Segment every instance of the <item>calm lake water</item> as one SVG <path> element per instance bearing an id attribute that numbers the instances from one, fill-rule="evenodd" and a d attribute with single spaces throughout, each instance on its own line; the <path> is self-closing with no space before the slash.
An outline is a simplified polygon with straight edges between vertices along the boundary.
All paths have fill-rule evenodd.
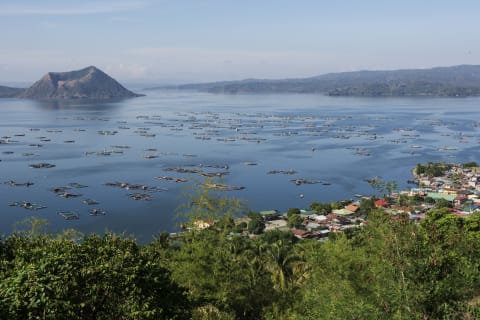
<path id="1" fill-rule="evenodd" d="M 225 191 L 220 194 L 244 199 L 250 209 L 284 211 L 291 207 L 305 208 L 313 201 L 327 202 L 353 198 L 355 194 L 372 194 L 373 190 L 365 180 L 379 175 L 386 181 L 396 180 L 401 188 L 407 187 L 406 181 L 411 178 L 411 170 L 417 163 L 431 161 L 463 162 L 480 160 L 480 98 L 456 99 L 384 99 L 327 97 L 318 95 L 216 95 L 194 92 L 179 92 L 143 91 L 148 96 L 116 102 L 43 102 L 0 98 L 0 213 L 0 233 L 11 233 L 15 222 L 32 215 L 49 220 L 52 232 L 72 227 L 84 232 L 102 232 L 107 229 L 118 233 L 133 234 L 140 241 L 150 241 L 153 234 L 163 231 L 175 231 L 179 222 L 176 208 L 187 199 L 183 196 L 194 185 L 206 179 L 198 174 L 166 170 L 179 168 L 206 173 L 226 173 L 221 180 L 224 184 L 246 188 L 238 191 Z M 150 191 L 132 190 L 106 185 L 109 181 L 145 185 L 156 189 Z M 71 187 L 65 192 L 82 195 L 75 198 L 65 198 L 51 190 L 77 183 L 88 187 L 80 188 Z M 26 201 L 48 207 L 40 210 L 32 210 L 8 205 L 16 201 Z M 79 220 L 66 220 L 57 214 L 61 211 L 76 211 L 79 216 Z M 128 195 L 134 193 L 149 194 L 151 201 L 133 200 Z M 97 207 L 108 212 L 103 216 L 90 216 L 87 211 Z M 14 186 L 2 183 L 12 180 L 20 183 L 33 182 L 31 186 Z M 295 174 L 268 174 L 273 170 L 296 170 Z M 33 168 L 29 166 L 41 163 L 54 164 L 53 168 Z M 182 178 L 188 182 L 163 181 L 157 177 Z M 100 202 L 96 206 L 83 203 L 86 198 Z M 294 179 L 316 183 L 296 185 Z"/>

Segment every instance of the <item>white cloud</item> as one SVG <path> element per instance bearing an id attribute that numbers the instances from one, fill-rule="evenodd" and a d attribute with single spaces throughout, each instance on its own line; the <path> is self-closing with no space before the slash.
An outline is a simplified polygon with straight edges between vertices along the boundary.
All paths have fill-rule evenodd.
<path id="1" fill-rule="evenodd" d="M 129 11 L 144 8 L 146 4 L 144 1 L 128 1 L 124 2 L 120 1 L 112 1 L 102 2 L 98 1 L 96 2 L 73 3 L 69 2 L 66 6 L 65 3 L 52 6 L 46 6 L 44 2 L 41 2 L 41 5 L 9 4 L 0 4 L 0 15 L 13 15 L 11 16 L 20 15 L 77 15 L 96 14 Z"/>
<path id="2" fill-rule="evenodd" d="M 105 66 L 105 72 L 121 79 L 140 79 L 144 77 L 146 73 L 147 68 L 145 66 L 137 64 L 128 64 L 121 63 L 117 64 L 113 64 Z"/>

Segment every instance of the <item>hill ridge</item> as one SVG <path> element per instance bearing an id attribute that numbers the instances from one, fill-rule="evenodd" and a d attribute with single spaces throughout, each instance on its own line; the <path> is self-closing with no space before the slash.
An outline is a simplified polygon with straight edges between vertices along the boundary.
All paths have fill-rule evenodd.
<path id="1" fill-rule="evenodd" d="M 462 96 L 480 96 L 480 65 L 460 65 L 448 67 L 440 67 L 421 69 L 375 70 L 352 71 L 337 73 L 329 73 L 317 76 L 302 78 L 278 79 L 248 79 L 242 80 L 205 83 L 196 83 L 168 87 L 171 88 L 196 90 L 214 93 L 228 93 L 232 94 L 241 93 L 319 93 L 334 96 Z M 152 88 L 157 89 L 162 87 Z"/>

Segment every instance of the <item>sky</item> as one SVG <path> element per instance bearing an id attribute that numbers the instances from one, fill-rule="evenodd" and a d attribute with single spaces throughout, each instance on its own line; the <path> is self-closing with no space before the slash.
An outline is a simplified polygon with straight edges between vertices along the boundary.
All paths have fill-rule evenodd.
<path id="1" fill-rule="evenodd" d="M 94 65 L 121 81 L 129 83 L 150 83 L 155 84 L 201 82 L 255 78 L 300 78 L 335 72 L 362 70 L 385 70 L 471 64 L 480 64 L 480 0 L 254 0 L 84 0 L 80 1 L 50 0 L 0 0 L 0 83 L 33 82 L 49 71 L 68 71 Z"/>

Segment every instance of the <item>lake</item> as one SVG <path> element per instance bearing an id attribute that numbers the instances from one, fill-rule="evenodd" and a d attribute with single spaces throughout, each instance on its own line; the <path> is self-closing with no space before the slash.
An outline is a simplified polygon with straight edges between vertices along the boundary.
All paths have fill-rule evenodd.
<path id="1" fill-rule="evenodd" d="M 251 210 L 286 210 L 292 207 L 306 208 L 312 201 L 327 202 L 354 198 L 354 194 L 372 194 L 373 190 L 365 180 L 377 176 L 387 181 L 396 180 L 400 188 L 406 188 L 412 169 L 417 163 L 431 161 L 462 162 L 479 161 L 480 141 L 480 98 L 447 99 L 419 98 L 348 98 L 313 95 L 217 95 L 196 92 L 144 90 L 145 97 L 113 102 L 78 101 L 64 102 L 47 102 L 13 99 L 0 99 L 0 183 L 1 233 L 11 233 L 14 223 L 30 216 L 48 219 L 52 232 L 72 227 L 84 233 L 103 232 L 107 229 L 119 233 L 132 234 L 140 241 L 149 241 L 155 233 L 178 230 L 177 207 L 187 200 L 185 196 L 191 188 L 203 182 L 208 175 L 221 176 L 218 183 L 242 189 L 218 193 L 243 199 Z M 76 211 L 79 220 L 66 220 L 59 215 L 60 211 Z M 20 207 L 25 202 L 46 206 L 38 211 Z M 105 210 L 105 215 L 91 216 L 88 211 L 94 208 Z M 31 168 L 42 163 L 53 164 L 51 168 Z M 141 194 L 149 199 L 132 200 L 133 194 Z M 86 199 L 95 200 L 99 204 L 86 204 Z M 31 186 L 13 185 L 30 182 Z"/>

